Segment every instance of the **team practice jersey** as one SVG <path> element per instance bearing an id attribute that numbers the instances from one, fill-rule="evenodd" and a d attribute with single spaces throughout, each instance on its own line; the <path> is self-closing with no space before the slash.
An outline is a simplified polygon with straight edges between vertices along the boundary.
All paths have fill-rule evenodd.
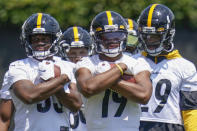
<path id="1" fill-rule="evenodd" d="M 87 98 L 83 97 L 83 102 L 85 107 L 84 112 L 85 117 L 88 131 L 135 131 L 139 130 L 140 111 L 140 107 L 139 104 L 129 100 L 119 94 L 108 89 L 106 90 L 89 98 Z M 99 65 L 104 61 L 100 60 L 98 55 L 93 55 L 95 56 L 87 57 L 83 58 L 83 60 L 77 63 L 77 69 L 84 67 L 90 70 L 93 75 L 96 75 L 97 73 L 96 69 L 98 64 Z M 133 68 L 130 70 L 134 75 L 142 71 L 147 70 L 143 64 L 138 62 L 134 59 L 127 55 L 123 54 L 123 56 L 118 60 L 114 63 L 119 63 L 122 61 L 126 61 L 130 63 Z"/>
<path id="2" fill-rule="evenodd" d="M 6 89 L 2 87 L 0 91 L 0 98 L 3 99 L 12 99 L 10 92 L 6 87 Z M 8 75 L 8 72 L 6 72 L 4 76 L 4 81 L 3 79 L 4 83 L 7 83 L 8 79 L 7 80 Z"/>
<path id="3" fill-rule="evenodd" d="M 77 112 L 76 113 L 70 112 L 70 124 L 71 128 L 70 131 L 87 131 L 86 122 L 84 115 L 85 114 L 81 111 L 84 110 L 84 106 L 82 106 L 80 110 Z M 74 72 L 76 69 L 76 65 L 75 63 L 71 63 L 72 68 L 73 66 Z M 69 58 L 68 61 L 70 61 Z"/>
<path id="4" fill-rule="evenodd" d="M 14 116 L 15 127 L 14 131 L 67 131 L 69 126 L 69 110 L 60 104 L 55 96 L 52 96 L 45 100 L 32 104 L 24 104 L 14 93 L 11 87 L 14 82 L 21 80 L 28 80 L 32 81 L 35 85 L 41 82 L 38 71 L 38 67 L 39 61 L 36 60 L 32 58 L 28 58 L 20 60 L 14 62 L 10 64 L 8 73 L 4 78 L 3 86 L 1 92 L 5 92 L 6 90 L 11 93 L 11 98 L 14 104 L 15 108 L 15 118 Z M 65 62 L 62 61 L 62 63 L 65 67 L 67 69 L 67 73 L 66 73 L 72 80 L 70 81 L 74 82 L 74 76 L 72 71 L 73 71 L 69 63 Z M 65 87 L 65 92 L 69 93 L 69 89 Z M 57 61 L 60 62 L 60 60 Z M 64 73 L 63 71 L 62 74 Z"/>
<path id="5" fill-rule="evenodd" d="M 194 64 L 185 59 L 181 57 L 177 50 L 176 50 L 163 57 L 154 57 L 153 61 L 149 58 L 141 55 L 142 54 L 134 56 L 139 60 L 137 61 L 147 62 L 152 69 L 153 71 L 151 75 L 152 84 L 153 86 L 153 90 L 152 95 L 147 105 L 142 105 L 142 112 L 141 121 L 147 121 L 158 122 L 183 125 L 181 124 L 183 124 L 181 113 L 181 111 L 186 103 L 187 107 L 189 103 L 191 97 L 188 96 L 192 95 L 192 91 L 197 91 L 197 77 L 196 70 Z M 161 60 L 159 62 L 159 59 L 163 59 Z"/>
<path id="6" fill-rule="evenodd" d="M 77 113 L 70 113 L 70 120 L 71 130 L 69 131 L 87 131 L 86 122 L 86 118 L 85 120 L 84 114 L 81 108 Z"/>

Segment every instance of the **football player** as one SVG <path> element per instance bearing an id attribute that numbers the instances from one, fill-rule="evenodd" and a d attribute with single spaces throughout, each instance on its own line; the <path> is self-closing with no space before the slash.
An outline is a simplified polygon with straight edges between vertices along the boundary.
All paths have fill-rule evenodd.
<path id="1" fill-rule="evenodd" d="M 74 27 L 69 27 L 63 34 L 60 38 L 59 42 L 60 52 L 60 56 L 65 60 L 72 61 L 70 62 L 76 63 L 82 59 L 80 58 L 90 55 L 92 55 L 93 51 L 93 45 L 92 40 L 89 34 L 86 30 L 79 26 L 72 26 Z"/>
<path id="2" fill-rule="evenodd" d="M 196 69 L 193 63 L 183 58 L 180 54 L 178 50 L 174 49 L 173 41 L 175 33 L 175 17 L 173 13 L 169 8 L 164 5 L 160 4 L 152 4 L 145 8 L 142 12 L 140 16 L 138 21 L 139 41 L 142 43 L 144 50 L 140 55 L 136 56 L 139 62 L 146 62 L 151 67 L 153 71 L 151 75 L 151 79 L 153 88 L 152 96 L 148 104 L 141 106 L 142 112 L 140 127 L 140 131 L 196 131 L 197 127 L 197 76 Z"/>
<path id="3" fill-rule="evenodd" d="M 82 103 L 80 95 L 77 91 L 75 83 L 76 83 L 73 73 L 73 69 L 71 67 L 69 62 L 61 61 L 61 59 L 53 56 L 58 52 L 56 43 L 56 39 L 61 36 L 61 31 L 58 23 L 53 17 L 48 14 L 42 13 L 37 13 L 30 16 L 24 23 L 22 27 L 22 32 L 21 37 L 22 43 L 25 48 L 28 58 L 27 58 L 10 63 L 9 69 L 7 75 L 5 75 L 2 89 L 0 94 L 5 94 L 5 91 L 9 91 L 11 96 L 12 101 L 15 109 L 15 115 L 14 120 L 15 126 L 14 131 L 36 131 L 40 130 L 55 131 L 68 131 L 70 126 L 69 123 L 69 110 L 76 112 L 80 107 Z M 2 114 L 0 119 L 4 119 Z"/>
<path id="4" fill-rule="evenodd" d="M 127 52 L 132 55 L 137 54 L 139 52 L 139 48 L 138 45 L 139 47 L 138 36 L 138 32 L 137 34 L 138 27 L 137 23 L 132 19 L 125 19 L 126 23 L 127 23 L 128 35 L 126 46 L 126 52 Z"/>
<path id="5" fill-rule="evenodd" d="M 74 63 L 73 65 L 75 68 L 75 64 L 79 61 L 80 61 L 82 57 L 86 57 L 87 56 L 92 55 L 93 49 L 93 45 L 92 40 L 89 34 L 86 30 L 79 26 L 72 26 L 74 27 L 69 27 L 63 34 L 60 38 L 59 42 L 60 52 L 60 56 L 65 60 L 66 60 L 70 61 Z M 82 111 L 83 109 L 83 105 L 81 109 L 78 113 L 71 113 L 70 116 L 70 120 L 72 131 L 86 131 L 86 121 L 84 115 Z"/>
<path id="6" fill-rule="evenodd" d="M 150 78 L 150 74 L 149 69 L 145 64 L 139 63 L 131 57 L 122 53 L 125 50 L 128 32 L 127 31 L 126 23 L 123 17 L 119 14 L 115 12 L 111 11 L 104 11 L 95 16 L 91 24 L 90 31 L 96 45 L 95 46 L 97 54 L 90 57 L 85 57 L 77 63 L 76 68 L 76 74 L 75 72 L 78 87 L 84 97 L 84 104 L 85 108 L 84 111 L 86 120 L 87 130 L 90 131 L 139 131 L 140 109 L 139 103 L 147 103 L 151 95 L 152 89 Z M 128 80 L 124 79 L 125 74 L 130 75 Z"/>

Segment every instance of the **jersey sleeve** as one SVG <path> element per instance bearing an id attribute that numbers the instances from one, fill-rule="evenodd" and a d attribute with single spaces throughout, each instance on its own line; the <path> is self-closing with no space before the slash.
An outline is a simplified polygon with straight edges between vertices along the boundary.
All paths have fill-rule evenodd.
<path id="1" fill-rule="evenodd" d="M 140 72 L 145 71 L 149 71 L 151 74 L 152 70 L 152 69 L 149 64 L 145 59 L 144 56 L 143 56 L 140 54 L 135 54 L 137 55 L 133 55 L 132 58 L 136 60 L 136 64 L 135 62 L 133 69 L 134 67 L 133 71 L 134 69 L 134 74 L 138 74 Z"/>
<path id="2" fill-rule="evenodd" d="M 81 68 L 86 68 L 90 70 L 92 74 L 94 71 L 95 73 L 95 68 L 92 63 L 90 59 L 90 57 L 85 57 L 83 58 L 82 59 L 82 60 L 78 62 L 77 61 L 76 67 L 76 71 Z"/>
<path id="3" fill-rule="evenodd" d="M 28 73 L 27 73 L 25 65 L 21 62 L 13 62 L 15 63 L 11 63 L 9 67 L 8 75 L 9 83 L 10 86 L 13 84 L 17 81 L 25 79 L 29 80 Z"/>
<path id="4" fill-rule="evenodd" d="M 139 72 L 146 71 L 152 72 L 152 69 L 150 67 L 145 61 L 141 60 L 137 60 L 137 61 L 133 68 L 134 75 L 138 74 Z"/>

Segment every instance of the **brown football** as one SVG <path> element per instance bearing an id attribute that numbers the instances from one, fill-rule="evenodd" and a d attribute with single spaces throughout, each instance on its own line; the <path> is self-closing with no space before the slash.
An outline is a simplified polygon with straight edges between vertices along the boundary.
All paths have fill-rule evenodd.
<path id="1" fill-rule="evenodd" d="M 134 77 L 133 76 L 133 75 L 124 74 L 121 79 L 129 82 L 136 83 L 136 81 Z"/>
<path id="2" fill-rule="evenodd" d="M 61 75 L 61 71 L 60 67 L 54 64 L 54 72 L 55 78 L 60 76 Z"/>

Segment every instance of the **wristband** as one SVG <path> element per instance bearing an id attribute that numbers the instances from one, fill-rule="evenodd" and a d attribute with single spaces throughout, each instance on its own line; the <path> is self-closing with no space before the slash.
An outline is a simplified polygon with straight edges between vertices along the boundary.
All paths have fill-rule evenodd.
<path id="1" fill-rule="evenodd" d="M 122 76 L 123 76 L 123 71 L 121 67 L 117 64 L 115 64 L 118 69 L 119 69 Z"/>

